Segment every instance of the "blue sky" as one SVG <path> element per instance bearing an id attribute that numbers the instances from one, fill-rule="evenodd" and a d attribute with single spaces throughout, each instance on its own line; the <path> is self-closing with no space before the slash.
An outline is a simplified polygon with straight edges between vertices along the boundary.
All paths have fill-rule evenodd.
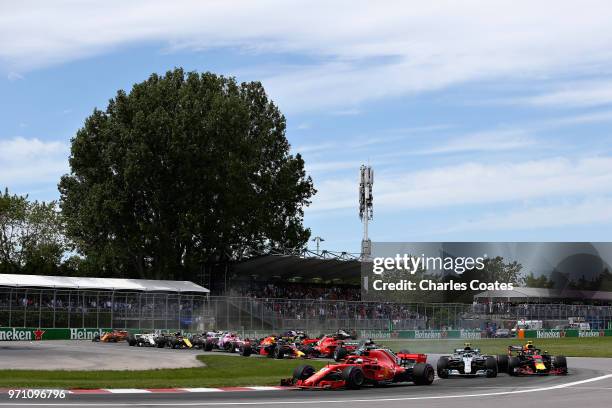
<path id="1" fill-rule="evenodd" d="M 612 221 L 612 31 L 610 9 L 605 1 L 557 2 L 473 2 L 386 3 L 350 2 L 224 2 L 107 2 L 103 5 L 84 2 L 3 2 L 0 6 L 0 151 L 0 185 L 40 200 L 58 199 L 57 181 L 68 169 L 69 140 L 95 107 L 103 108 L 116 91 L 174 67 L 236 76 L 240 80 L 260 80 L 288 119 L 287 136 L 294 152 L 302 152 L 319 193 L 306 211 L 305 224 L 326 240 L 322 248 L 358 252 L 362 229 L 357 214 L 358 165 L 369 162 L 375 169 L 374 216 L 370 231 L 374 241 L 608 241 Z"/>

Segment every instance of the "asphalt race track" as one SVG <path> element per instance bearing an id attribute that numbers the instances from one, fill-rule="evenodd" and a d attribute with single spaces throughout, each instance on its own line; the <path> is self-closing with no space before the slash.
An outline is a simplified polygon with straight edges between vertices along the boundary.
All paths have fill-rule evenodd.
<path id="1" fill-rule="evenodd" d="M 54 341 L 22 342 L 0 342 L 0 357 L 1 367 L 5 369 L 68 370 L 146 370 L 158 368 L 178 368 L 203 366 L 194 356 L 201 353 L 201 350 L 182 350 L 141 348 L 128 346 L 126 342 L 114 343 L 96 343 L 89 341 L 53 340 Z M 155 358 L 148 358 L 154 352 Z"/>
<path id="2" fill-rule="evenodd" d="M 11 401 L 5 391 L 0 397 L 0 406 L 72 406 L 76 407 L 147 406 L 220 407 L 245 406 L 267 407 L 274 406 L 316 407 L 349 405 L 353 408 L 379 406 L 394 408 L 405 407 L 435 407 L 476 408 L 480 407 L 511 408 L 522 406 L 536 406 L 540 408 L 588 406 L 588 408 L 609 407 L 612 402 L 612 359 L 596 358 L 568 358 L 569 376 L 511 377 L 502 373 L 495 379 L 479 378 L 464 378 L 438 379 L 430 386 L 398 385 L 379 388 L 365 388 L 355 391 L 309 391 L 292 389 L 279 391 L 245 391 L 177 393 L 79 395 L 68 395 L 65 400 L 49 400 Z M 431 355 L 434 363 L 438 356 Z"/>

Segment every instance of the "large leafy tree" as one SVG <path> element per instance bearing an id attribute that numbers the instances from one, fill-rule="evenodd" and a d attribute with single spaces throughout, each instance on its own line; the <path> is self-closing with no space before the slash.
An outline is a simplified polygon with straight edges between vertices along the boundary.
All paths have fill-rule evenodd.
<path id="1" fill-rule="evenodd" d="M 63 225 L 56 201 L 48 202 L 29 201 L 27 197 L 12 194 L 6 189 L 0 195 L 0 273 L 53 274 L 62 274 L 66 268 L 63 262 L 64 253 L 70 248 L 63 234 Z"/>
<path id="2" fill-rule="evenodd" d="M 259 82 L 238 84 L 234 79 L 207 73 L 200 74 L 176 69 L 163 76 L 152 75 L 144 82 L 134 85 L 129 93 L 120 90 L 104 111 L 95 110 L 73 139 L 70 159 L 71 173 L 62 177 L 59 186 L 62 210 L 66 220 L 67 232 L 90 264 L 100 268 L 101 276 L 125 276 L 147 278 L 192 279 L 204 264 L 235 259 L 252 250 L 301 248 L 307 241 L 311 232 L 303 227 L 303 210 L 315 192 L 311 179 L 305 174 L 303 158 L 298 154 L 292 156 L 285 134 L 285 117 L 270 100 Z"/>

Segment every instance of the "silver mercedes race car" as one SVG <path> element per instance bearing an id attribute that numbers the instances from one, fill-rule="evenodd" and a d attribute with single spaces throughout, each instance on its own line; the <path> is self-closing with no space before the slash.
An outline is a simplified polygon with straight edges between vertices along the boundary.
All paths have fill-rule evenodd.
<path id="1" fill-rule="evenodd" d="M 470 343 L 465 343 L 465 348 L 456 349 L 452 355 L 444 356 L 440 357 L 437 363 L 437 373 L 439 378 L 447 378 L 452 375 L 467 376 L 485 376 L 489 378 L 497 377 L 498 371 L 497 359 L 493 356 L 481 354 L 479 349 L 472 348 Z"/>

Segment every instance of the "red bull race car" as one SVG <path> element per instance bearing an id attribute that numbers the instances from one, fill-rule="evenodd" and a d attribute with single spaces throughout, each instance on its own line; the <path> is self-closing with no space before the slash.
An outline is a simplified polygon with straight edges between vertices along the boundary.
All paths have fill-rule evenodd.
<path id="1" fill-rule="evenodd" d="M 282 359 L 286 357 L 289 358 L 309 358 L 309 356 L 303 351 L 300 348 L 299 342 L 296 342 L 295 339 L 287 337 L 281 337 L 272 335 L 262 339 L 257 347 L 257 354 L 271 358 Z"/>
<path id="2" fill-rule="evenodd" d="M 363 386 L 411 382 L 417 385 L 431 385 L 434 379 L 434 369 L 430 364 L 426 363 L 427 355 L 423 354 L 411 354 L 401 353 L 395 354 L 390 350 L 382 348 L 373 348 L 360 351 L 359 354 L 349 356 L 341 363 L 330 364 L 317 371 L 310 365 L 303 365 L 296 368 L 291 378 L 281 380 L 281 385 L 292 386 L 303 389 L 357 389 Z"/>
<path id="3" fill-rule="evenodd" d="M 566 357 L 562 356 L 552 356 L 546 351 L 543 352 L 532 344 L 529 340 L 525 346 L 509 346 L 507 355 L 498 356 L 498 365 L 500 371 L 507 371 L 509 375 L 513 376 L 530 375 L 564 375 L 568 374 Z"/>

